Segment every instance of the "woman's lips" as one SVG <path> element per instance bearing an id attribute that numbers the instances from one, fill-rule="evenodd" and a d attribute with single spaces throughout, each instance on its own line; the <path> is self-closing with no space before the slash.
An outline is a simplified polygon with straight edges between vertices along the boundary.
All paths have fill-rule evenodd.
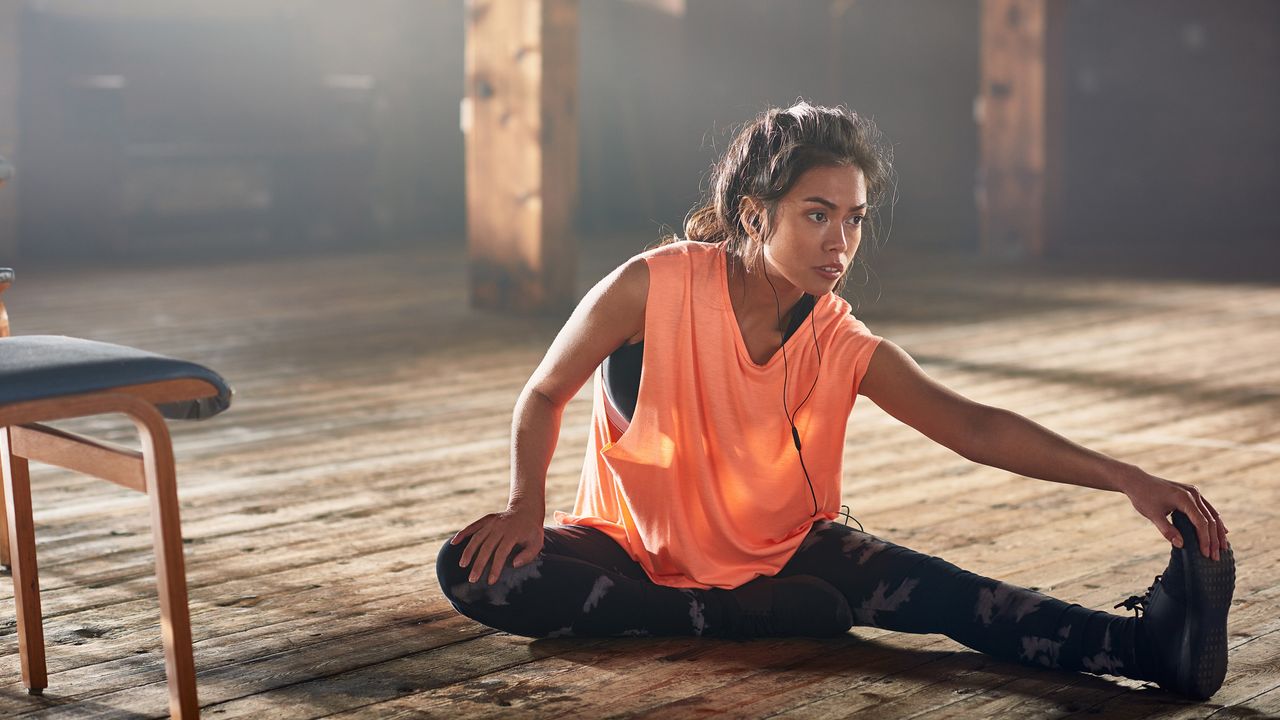
<path id="1" fill-rule="evenodd" d="M 843 271 L 843 266 L 838 264 L 834 264 L 830 265 L 827 265 L 815 267 L 814 270 L 823 277 L 829 280 L 838 280 Z"/>

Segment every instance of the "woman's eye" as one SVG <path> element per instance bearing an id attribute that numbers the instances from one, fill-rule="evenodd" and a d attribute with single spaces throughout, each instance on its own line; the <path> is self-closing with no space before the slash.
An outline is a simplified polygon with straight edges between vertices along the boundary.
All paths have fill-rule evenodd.
<path id="1" fill-rule="evenodd" d="M 854 226 L 858 226 L 862 224 L 865 219 L 865 216 L 853 216 L 848 222 Z"/>
<path id="2" fill-rule="evenodd" d="M 808 216 L 818 222 L 826 222 L 826 214 L 821 211 L 810 212 Z"/>

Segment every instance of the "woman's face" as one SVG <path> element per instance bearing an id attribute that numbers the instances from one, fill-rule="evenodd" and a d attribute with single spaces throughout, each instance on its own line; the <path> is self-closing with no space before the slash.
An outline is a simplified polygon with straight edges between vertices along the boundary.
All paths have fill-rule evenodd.
<path id="1" fill-rule="evenodd" d="M 781 279 L 802 292 L 817 296 L 831 292 L 839 279 L 847 270 L 857 251 L 867 210 L 867 197 L 864 173 L 856 166 L 814 167 L 803 174 L 778 204 L 774 219 L 774 231 L 764 248 L 764 255 L 771 278 L 776 282 Z"/>

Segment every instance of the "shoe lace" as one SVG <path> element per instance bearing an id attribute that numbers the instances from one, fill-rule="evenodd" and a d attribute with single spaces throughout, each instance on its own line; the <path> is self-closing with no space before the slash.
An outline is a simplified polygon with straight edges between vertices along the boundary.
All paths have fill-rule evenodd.
<path id="1" fill-rule="evenodd" d="M 1121 602 L 1115 605 L 1114 608 L 1123 608 L 1134 611 L 1136 617 L 1142 617 L 1146 610 L 1150 596 L 1156 587 L 1162 580 L 1163 575 L 1157 575 L 1149 588 L 1141 595 L 1133 595 Z"/>

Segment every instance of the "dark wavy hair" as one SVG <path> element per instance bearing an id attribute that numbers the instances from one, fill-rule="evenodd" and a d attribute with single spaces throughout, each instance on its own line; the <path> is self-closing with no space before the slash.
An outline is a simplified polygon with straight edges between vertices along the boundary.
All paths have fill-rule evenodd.
<path id="1" fill-rule="evenodd" d="M 863 171 L 868 193 L 868 208 L 863 234 L 876 246 L 878 210 L 894 192 L 892 153 L 873 121 L 843 107 L 814 106 L 802 100 L 788 108 L 770 108 L 739 129 L 722 157 L 711 168 L 706 196 L 686 216 L 683 233 L 688 240 L 711 243 L 726 241 L 730 259 L 747 269 L 757 267 L 765 244 L 770 237 L 778 203 L 805 172 L 815 167 L 856 166 Z M 764 209 L 758 242 L 744 231 L 740 219 L 744 197 L 758 202 Z M 848 275 L 847 271 L 835 290 L 840 292 Z M 664 239 L 664 244 L 679 239 L 673 235 Z"/>

